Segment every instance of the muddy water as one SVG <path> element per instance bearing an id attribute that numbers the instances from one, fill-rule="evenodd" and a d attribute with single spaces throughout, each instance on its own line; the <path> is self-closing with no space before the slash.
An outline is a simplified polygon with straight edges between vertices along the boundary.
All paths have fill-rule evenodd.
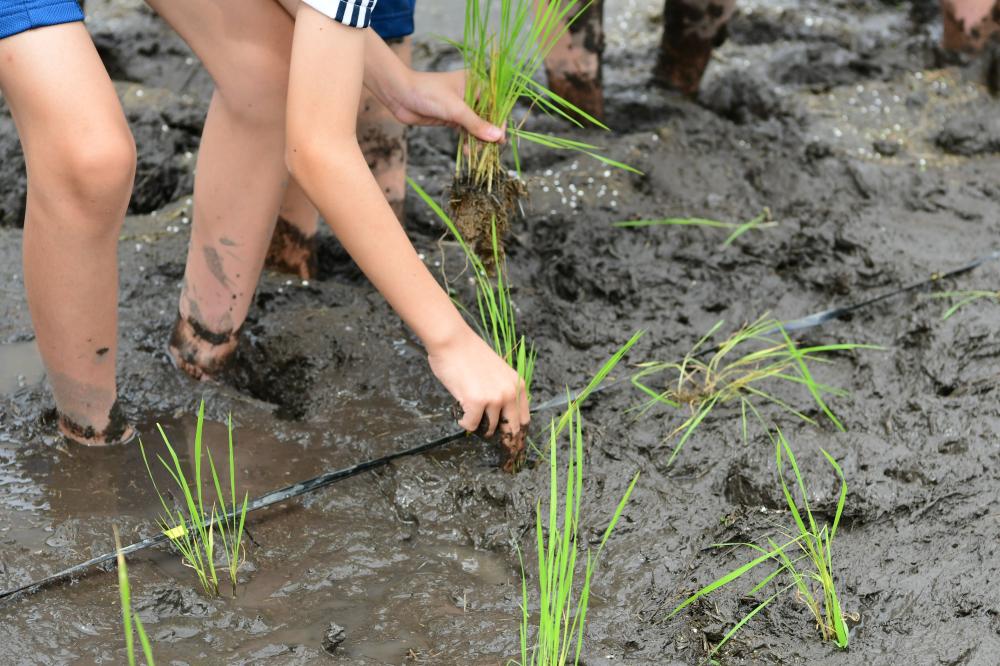
<path id="1" fill-rule="evenodd" d="M 645 177 L 628 176 L 576 157 L 526 151 L 524 162 L 531 197 L 527 220 L 515 226 L 509 252 L 522 326 L 540 347 L 536 394 L 545 397 L 579 382 L 638 327 L 649 331 L 631 360 L 676 360 L 719 318 L 735 325 L 769 311 L 784 319 L 873 296 L 997 248 L 1000 215 L 998 106 L 977 82 L 979 65 L 949 58 L 934 46 L 940 31 L 931 2 L 745 2 L 696 102 L 649 88 L 660 2 L 629 0 L 618 4 L 608 22 L 608 115 L 615 134 L 579 134 L 645 171 Z M 828 449 L 844 467 L 851 491 L 834 551 L 843 605 L 860 619 L 846 653 L 819 642 L 804 606 L 789 595 L 755 618 L 723 653 L 728 664 L 994 664 L 1000 645 L 995 580 L 1000 572 L 997 384 L 1000 309 L 983 301 L 942 322 L 943 303 L 915 293 L 806 334 L 806 340 L 873 342 L 886 350 L 846 355 L 817 370 L 819 380 L 851 390 L 831 403 L 849 431 L 781 421 L 810 480 L 812 506 L 828 514 L 836 486 L 817 450 Z M 519 586 L 515 543 L 529 550 L 533 502 L 546 491 L 545 474 L 530 469 L 513 478 L 497 473 L 494 453 L 471 440 L 352 480 L 256 516 L 237 598 L 207 599 L 167 550 L 143 554 L 130 567 L 138 607 L 163 663 L 369 663 L 499 664 L 516 653 Z M 177 375 L 163 356 L 183 268 L 190 202 L 183 196 L 147 215 L 129 217 L 122 235 L 122 394 L 151 447 L 157 420 L 187 451 L 197 400 L 208 400 L 211 444 L 223 444 L 225 414 L 236 414 L 240 484 L 253 494 L 435 436 L 448 429 L 447 397 L 429 375 L 419 347 L 332 239 L 323 239 L 319 281 L 265 275 L 248 322 L 238 370 L 225 384 L 197 385 Z M 656 411 L 639 420 L 627 410 L 639 397 L 619 390 L 601 396 L 586 410 L 589 466 L 584 514 L 595 539 L 636 468 L 643 476 L 608 551 L 596 585 L 586 664 L 694 664 L 752 603 L 735 588 L 675 619 L 665 617 L 684 595 L 742 562 L 743 554 L 711 549 L 711 543 L 757 538 L 787 523 L 773 471 L 773 451 L 759 432 L 743 445 L 736 413 L 723 410 L 708 420 L 671 468 L 665 439 L 678 415 Z M 67 448 L 53 437 L 52 404 L 34 370 L 12 368 L 28 359 L 31 327 L 19 284 L 20 230 L 0 227 L 0 378 L 0 586 L 8 587 L 107 550 L 114 521 L 130 540 L 152 533 L 158 506 L 135 448 L 98 452 Z M 97 574 L 0 607 L 0 663 L 121 663 L 123 656 L 113 575 Z M 170 88 L 189 57 L 152 18 L 134 9 L 135 26 L 94 1 L 90 24 L 127 90 Z M 722 231 L 670 228 L 627 231 L 611 227 L 614 220 L 685 215 L 743 221 L 766 206 L 779 224 L 722 248 Z M 411 132 L 412 173 L 435 195 L 449 183 L 454 140 L 444 128 Z M 188 76 L 183 98 L 167 91 L 125 99 L 138 134 L 149 117 L 194 118 L 208 101 L 205 78 Z M 437 244 L 442 230 L 422 206 L 410 201 L 406 226 L 432 269 L 455 277 L 460 263 L 454 247 Z M 191 166 L 183 135 L 166 142 L 140 141 L 141 161 L 170 188 L 182 186 Z M 427 31 L 456 34 L 455 4 L 427 2 L 420 8 Z M 997 289 L 1000 268 L 992 263 L 939 288 Z M 446 67 L 456 59 L 427 38 L 417 48 L 418 61 Z M 321 642 L 331 622 L 347 630 L 338 656 L 325 657 Z M 792 393 L 787 397 L 808 410 L 808 397 Z M 108 40 L 112 26 L 130 39 Z"/>

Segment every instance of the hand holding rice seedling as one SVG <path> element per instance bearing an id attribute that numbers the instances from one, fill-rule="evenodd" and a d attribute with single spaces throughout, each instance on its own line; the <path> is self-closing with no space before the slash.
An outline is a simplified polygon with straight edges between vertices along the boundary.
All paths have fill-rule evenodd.
<path id="1" fill-rule="evenodd" d="M 670 619 L 690 605 L 716 590 L 745 576 L 761 564 L 772 564 L 775 568 L 749 590 L 747 596 L 754 597 L 774 583 L 775 591 L 758 604 L 729 630 L 718 644 L 713 647 L 708 656 L 713 657 L 745 624 L 782 594 L 794 588 L 796 595 L 810 610 L 822 639 L 832 641 L 840 648 L 848 647 L 849 635 L 833 575 L 833 543 L 847 498 L 847 483 L 841 467 L 827 451 L 821 449 L 821 453 L 836 473 L 840 486 L 832 522 L 819 524 L 810 508 L 805 483 L 790 445 L 779 429 L 770 437 L 774 443 L 778 477 L 793 523 L 792 528 L 779 529 L 778 538 L 766 537 L 766 546 L 755 543 L 722 543 L 714 547 L 744 547 L 758 553 L 757 557 L 702 588 L 685 600 L 670 613 Z M 800 497 L 796 498 L 786 478 L 786 461 L 791 469 Z"/>

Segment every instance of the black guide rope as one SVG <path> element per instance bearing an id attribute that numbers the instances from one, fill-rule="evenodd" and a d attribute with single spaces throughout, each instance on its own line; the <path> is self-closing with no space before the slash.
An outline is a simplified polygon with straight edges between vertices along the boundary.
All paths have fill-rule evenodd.
<path id="1" fill-rule="evenodd" d="M 315 491 L 364 472 L 382 467 L 396 460 L 428 452 L 464 438 L 469 434 L 463 428 L 433 440 L 344 468 L 327 472 L 318 476 L 272 491 L 249 502 L 247 508 L 248 514 Z M 933 272 L 928 278 L 860 302 L 811 314 L 782 324 L 785 331 L 792 332 L 813 328 L 900 295 L 928 287 L 943 280 L 963 275 L 984 264 L 1000 259 L 1000 249 L 944 273 Z M 81 575 L 87 570 L 115 560 L 118 552 L 109 552 L 46 577 L 0 593 L 0 602 L 7 601 L 23 593 L 32 593 L 56 582 Z M 121 553 L 127 555 L 167 542 L 170 538 L 161 533 L 122 548 Z M 576 395 L 562 395 L 531 407 L 532 414 L 566 406 Z M 626 377 L 597 387 L 592 392 L 602 392 L 620 386 L 630 378 Z M 206 522 L 206 527 L 232 519 L 238 512 L 234 510 Z M 715 347 L 702 352 L 709 353 L 719 348 Z"/>

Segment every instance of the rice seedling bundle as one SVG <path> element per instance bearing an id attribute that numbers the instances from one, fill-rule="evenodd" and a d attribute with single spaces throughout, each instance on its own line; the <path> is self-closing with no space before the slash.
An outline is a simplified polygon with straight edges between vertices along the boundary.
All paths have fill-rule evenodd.
<path id="1" fill-rule="evenodd" d="M 499 14 L 494 17 L 491 11 L 492 0 L 469 0 L 466 5 L 463 43 L 452 43 L 461 51 L 467 73 L 465 101 L 481 117 L 500 127 L 507 127 L 515 169 L 520 172 L 519 141 L 529 141 L 551 149 L 581 152 L 610 165 L 634 171 L 631 167 L 600 155 L 596 145 L 528 131 L 523 128 L 527 114 L 519 120 L 514 118 L 515 106 L 523 101 L 547 114 L 561 117 L 580 127 L 582 120 L 603 129 L 608 127 L 533 79 L 554 45 L 590 3 L 580 0 L 499 0 Z M 501 158 L 506 145 L 482 141 L 464 132 L 460 138 L 450 202 L 452 216 L 466 241 L 489 267 L 492 261 L 491 224 L 496 226 L 501 247 L 511 217 L 524 191 L 521 181 L 510 176 Z"/>
<path id="2" fill-rule="evenodd" d="M 161 529 L 181 555 L 185 565 L 193 570 L 206 593 L 215 596 L 219 595 L 219 577 L 217 560 L 223 562 L 235 597 L 237 586 L 237 576 L 244 552 L 243 540 L 245 521 L 249 496 L 245 492 L 242 502 L 238 502 L 236 491 L 233 430 L 231 414 L 228 420 L 229 505 L 223 491 L 221 481 L 210 450 L 203 445 L 204 400 L 198 411 L 192 464 L 194 473 L 193 483 L 189 481 L 179 457 L 161 426 L 156 424 L 170 458 L 169 464 L 159 453 L 156 457 L 169 474 L 184 501 L 181 508 L 172 508 L 157 486 L 145 449 L 140 439 L 141 452 L 149 475 L 164 511 L 158 521 Z M 203 487 L 204 468 L 203 459 L 207 459 L 209 473 L 216 496 L 209 507 Z"/>
<path id="3" fill-rule="evenodd" d="M 667 464 L 672 463 L 684 445 L 707 416 L 717 407 L 732 403 L 740 405 L 743 437 L 748 437 L 748 414 L 759 415 L 758 404 L 771 404 L 800 419 L 816 425 L 817 421 L 774 394 L 774 386 L 805 386 L 817 406 L 835 427 L 844 431 L 844 426 L 826 403 L 823 395 L 846 396 L 845 390 L 815 381 L 809 364 L 829 362 L 828 354 L 861 349 L 879 349 L 872 345 L 841 343 L 798 347 L 778 321 L 765 315 L 753 323 L 743 327 L 710 350 L 704 349 L 705 343 L 718 332 L 725 322 L 719 321 L 694 346 L 680 362 L 651 362 L 640 364 L 640 371 L 633 376 L 632 383 L 649 398 L 638 409 L 640 415 L 658 404 L 685 410 L 688 415 L 670 434 L 668 439 L 678 438 Z M 651 381 L 653 377 L 661 378 L 654 387 Z"/>
<path id="4" fill-rule="evenodd" d="M 834 458 L 825 450 L 820 450 L 839 481 L 839 492 L 831 523 L 818 521 L 809 504 L 805 482 L 790 445 L 780 430 L 770 436 L 774 444 L 778 478 L 793 524 L 778 529 L 776 534 L 762 539 L 760 543 L 729 543 L 715 544 L 715 548 L 746 548 L 756 555 L 753 559 L 702 588 L 690 596 L 670 613 L 669 620 L 693 603 L 728 584 L 747 578 L 760 566 L 774 567 L 743 595 L 755 599 L 763 597 L 750 612 L 734 624 L 709 654 L 710 659 L 755 616 L 783 594 L 794 590 L 796 598 L 809 609 L 822 640 L 834 642 L 839 648 L 847 648 L 849 641 L 849 633 L 833 573 L 833 543 L 845 505 L 848 489 L 843 471 Z M 786 474 L 786 460 L 794 478 L 791 485 Z"/>

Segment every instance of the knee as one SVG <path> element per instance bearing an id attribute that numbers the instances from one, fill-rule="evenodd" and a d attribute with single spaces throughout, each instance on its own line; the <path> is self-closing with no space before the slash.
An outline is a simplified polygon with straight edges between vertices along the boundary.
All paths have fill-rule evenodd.
<path id="1" fill-rule="evenodd" d="M 231 121 L 266 129 L 273 129 L 283 132 L 290 60 L 287 52 L 272 45 L 248 45 L 232 58 L 227 70 L 215 76 L 217 101 L 224 106 Z"/>
<path id="2" fill-rule="evenodd" d="M 136 167 L 136 149 L 133 137 L 125 126 L 121 130 L 105 133 L 100 141 L 73 141 L 59 152 L 63 184 L 61 188 L 76 205 L 102 215 L 115 212 L 107 217 L 120 221 L 130 198 Z"/>

